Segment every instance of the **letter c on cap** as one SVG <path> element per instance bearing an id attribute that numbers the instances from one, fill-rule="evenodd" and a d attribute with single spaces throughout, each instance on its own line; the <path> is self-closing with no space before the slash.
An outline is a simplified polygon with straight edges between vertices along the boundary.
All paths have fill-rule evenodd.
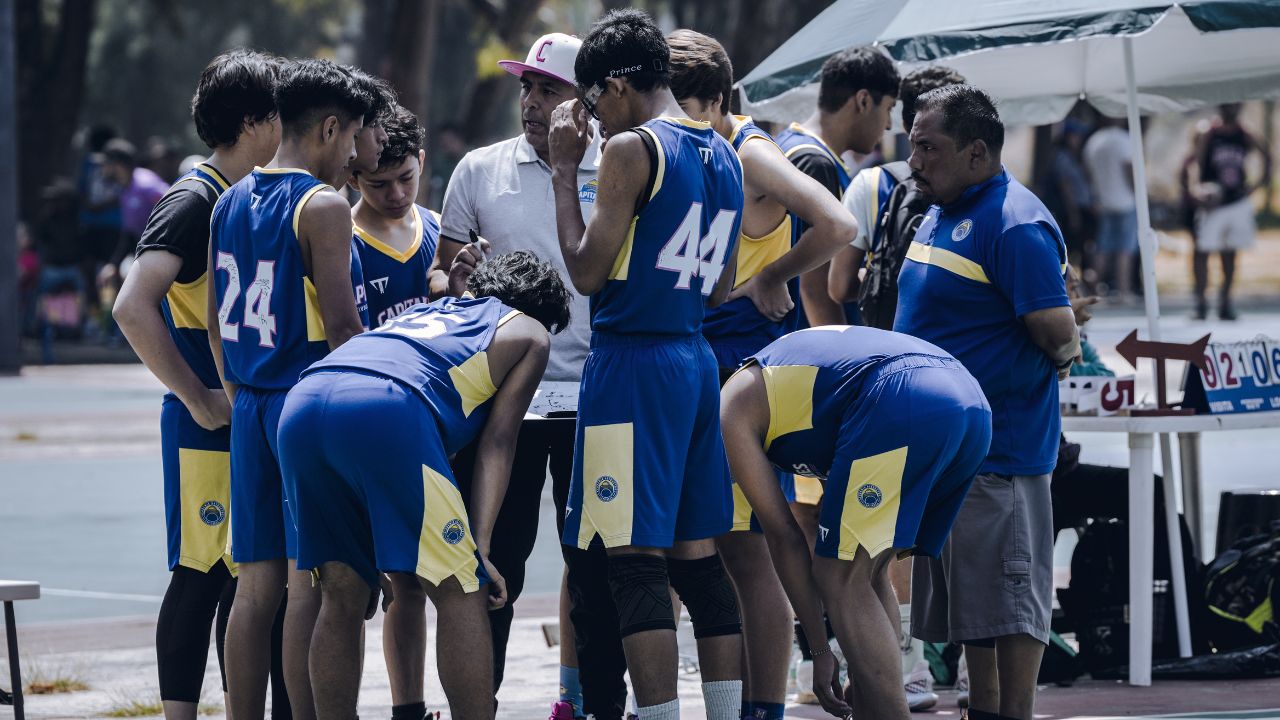
<path id="1" fill-rule="evenodd" d="M 543 54 L 546 48 L 552 45 L 554 41 L 548 40 L 542 43 L 535 56 L 535 60 L 540 63 L 546 62 L 546 59 Z"/>

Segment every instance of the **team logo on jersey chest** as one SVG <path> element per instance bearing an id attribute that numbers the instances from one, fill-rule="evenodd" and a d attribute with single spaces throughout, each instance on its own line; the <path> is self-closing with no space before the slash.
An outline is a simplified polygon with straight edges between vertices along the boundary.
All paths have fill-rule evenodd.
<path id="1" fill-rule="evenodd" d="M 579 202 L 585 204 L 592 204 L 595 202 L 599 184 L 595 177 L 581 185 L 579 192 Z"/>
<path id="2" fill-rule="evenodd" d="M 385 294 L 387 286 L 389 282 L 389 276 L 387 277 L 383 277 L 370 280 L 369 284 L 373 285 L 379 292 L 381 294 Z"/>
<path id="3" fill-rule="evenodd" d="M 880 488 L 875 485 L 867 482 L 857 489 L 857 499 L 862 506 L 869 509 L 873 509 L 879 506 L 883 499 L 883 494 Z"/>
<path id="4" fill-rule="evenodd" d="M 217 526 L 224 522 L 226 515 L 226 511 L 223 504 L 214 500 L 209 500 L 202 504 L 199 511 L 199 515 L 202 521 L 209 526 Z"/>
<path id="5" fill-rule="evenodd" d="M 465 536 L 465 529 L 460 520 L 455 518 L 447 522 L 444 526 L 442 532 L 442 537 L 449 545 L 455 545 L 462 541 Z"/>
<path id="6" fill-rule="evenodd" d="M 598 498 L 603 502 L 611 502 L 618 496 L 619 490 L 619 486 L 617 481 L 613 477 L 605 475 L 598 478 L 595 482 L 595 492 Z"/>
<path id="7" fill-rule="evenodd" d="M 972 220 L 966 218 L 956 225 L 953 229 L 951 235 L 952 241 L 957 242 L 964 240 L 969 235 L 972 230 L 973 226 Z"/>

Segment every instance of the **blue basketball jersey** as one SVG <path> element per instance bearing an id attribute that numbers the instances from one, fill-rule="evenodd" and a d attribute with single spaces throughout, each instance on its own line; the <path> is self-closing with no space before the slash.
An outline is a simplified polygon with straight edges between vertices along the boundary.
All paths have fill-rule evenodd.
<path id="1" fill-rule="evenodd" d="M 297 234 L 300 212 L 313 195 L 333 189 L 303 170 L 257 168 L 225 193 L 214 208 L 211 223 L 211 237 L 214 278 L 226 378 L 230 382 L 260 389 L 288 389 L 295 384 L 302 371 L 328 351 L 314 286 L 306 273 Z"/>
<path id="2" fill-rule="evenodd" d="M 592 331 L 634 334 L 690 335 L 701 331 L 705 310 L 705 299 L 715 287 L 739 234 L 743 201 L 741 166 L 732 147 L 707 124 L 683 118 L 656 118 L 633 130 L 648 138 L 656 149 L 653 189 L 635 218 L 604 287 L 590 298 Z"/>
<path id="3" fill-rule="evenodd" d="M 221 388 L 221 383 L 208 341 L 207 326 L 207 292 L 208 268 L 199 278 L 187 283 L 172 282 L 161 304 L 161 311 L 170 335 L 186 363 L 207 388 Z M 173 183 L 170 193 L 192 183 L 204 184 L 219 198 L 231 186 L 226 178 L 215 168 L 205 163 L 200 163 Z"/>
<path id="4" fill-rule="evenodd" d="M 775 466 L 785 471 L 825 478 L 829 473 L 844 415 L 863 393 L 865 379 L 885 361 L 908 355 L 917 355 L 954 360 L 948 353 L 934 345 L 910 336 L 862 326 L 824 326 L 791 333 L 770 344 L 752 358 L 761 368 L 770 407 L 770 422 L 765 441 L 766 454 Z"/>
<path id="5" fill-rule="evenodd" d="M 428 272 L 432 263 L 440 231 L 439 218 L 435 213 L 415 204 L 411 211 L 418 238 L 402 253 L 358 226 L 354 227 L 353 243 L 359 255 L 363 274 L 364 291 L 368 301 L 368 327 L 376 327 L 417 304 L 429 302 Z"/>
<path id="6" fill-rule="evenodd" d="M 793 158 L 796 154 L 806 150 L 817 151 L 828 156 L 835 165 L 842 192 L 847 189 L 852 180 L 852 174 L 840 156 L 833 151 L 822 139 L 812 134 L 797 123 L 792 123 L 789 127 L 777 135 L 775 140 L 788 158 Z"/>
<path id="7" fill-rule="evenodd" d="M 398 380 L 416 392 L 431 409 L 436 418 L 447 452 L 453 454 L 471 441 L 483 428 L 489 412 L 491 399 L 497 391 L 490 374 L 486 352 L 498 328 L 518 312 L 491 298 L 443 298 L 428 305 L 419 305 L 393 318 L 378 328 L 355 337 L 306 370 L 305 374 L 334 369 L 372 373 Z"/>
<path id="8" fill-rule="evenodd" d="M 708 310 L 704 321 L 703 334 L 716 352 L 718 362 L 724 367 L 734 367 L 749 354 L 757 351 L 786 332 L 793 322 L 794 310 L 782 322 L 773 322 L 759 312 L 750 298 L 742 297 Z M 738 238 L 739 244 L 734 288 L 738 287 L 757 275 L 762 269 L 785 255 L 794 244 L 793 215 L 787 212 L 778 225 L 762 237 L 754 238 L 740 232 Z M 748 117 L 738 116 L 741 122 L 730 137 L 731 144 L 739 154 L 746 143 L 753 140 L 774 142 L 770 135 L 760 128 Z M 798 297 L 798 283 L 793 281 L 792 294 Z"/>

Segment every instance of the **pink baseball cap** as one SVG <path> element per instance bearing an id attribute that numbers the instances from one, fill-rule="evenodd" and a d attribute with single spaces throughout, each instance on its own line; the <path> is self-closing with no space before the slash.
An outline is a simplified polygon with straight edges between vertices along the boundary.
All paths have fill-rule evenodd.
<path id="1" fill-rule="evenodd" d="M 524 62 L 513 60 L 499 60 L 498 65 L 511 74 L 518 76 L 530 71 L 542 74 L 572 85 L 575 77 L 574 66 L 576 55 L 582 43 L 581 39 L 562 33 L 551 33 L 543 36 L 533 43 Z"/>

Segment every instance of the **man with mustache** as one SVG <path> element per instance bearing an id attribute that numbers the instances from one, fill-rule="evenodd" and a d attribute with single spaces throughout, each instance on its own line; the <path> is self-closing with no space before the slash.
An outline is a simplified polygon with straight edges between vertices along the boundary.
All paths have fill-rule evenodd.
<path id="1" fill-rule="evenodd" d="M 533 42 L 524 61 L 502 60 L 498 65 L 520 79 L 521 135 L 468 153 L 454 171 L 447 188 L 440 221 L 441 229 L 430 279 L 432 298 L 448 293 L 448 274 L 455 258 L 472 266 L 482 262 L 489 247 L 499 254 L 525 249 L 569 277 L 558 244 L 547 133 L 553 108 L 575 97 L 574 62 L 582 41 L 561 33 L 550 33 Z M 585 551 L 563 546 L 569 585 L 561 587 L 561 699 L 573 709 L 556 707 L 557 718 L 593 714 L 600 720 L 620 720 L 626 706 L 625 664 L 602 548 Z M 563 521 L 574 451 L 574 422 L 567 418 L 524 423 L 520 431 L 508 491 L 501 509 L 489 557 L 508 582 L 509 599 L 505 607 L 490 614 L 494 645 L 495 691 L 500 684 L 514 606 L 524 584 L 524 565 L 532 551 L 536 535 L 541 494 L 549 465 L 559 523 Z M 589 346 L 588 299 L 573 291 L 571 324 L 554 338 L 544 381 L 578 383 Z M 577 168 L 576 186 L 584 220 L 589 218 L 595 199 L 599 141 L 595 137 Z M 474 452 L 465 448 L 453 462 L 464 497 L 469 497 Z M 470 243 L 471 232 L 484 239 Z M 577 652 L 583 655 L 579 674 Z"/>

